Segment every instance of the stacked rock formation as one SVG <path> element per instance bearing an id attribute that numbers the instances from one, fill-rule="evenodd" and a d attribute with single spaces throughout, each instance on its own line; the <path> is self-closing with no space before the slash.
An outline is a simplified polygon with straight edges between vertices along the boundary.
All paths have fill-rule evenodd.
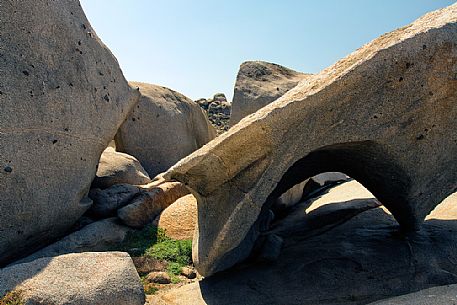
<path id="1" fill-rule="evenodd" d="M 228 130 L 231 110 L 231 103 L 227 101 L 226 96 L 222 93 L 218 93 L 213 96 L 213 98 L 208 99 L 200 99 L 196 101 L 200 106 L 200 107 L 206 111 L 209 119 L 212 124 L 217 130 L 218 134 L 222 134 L 224 132 Z"/>

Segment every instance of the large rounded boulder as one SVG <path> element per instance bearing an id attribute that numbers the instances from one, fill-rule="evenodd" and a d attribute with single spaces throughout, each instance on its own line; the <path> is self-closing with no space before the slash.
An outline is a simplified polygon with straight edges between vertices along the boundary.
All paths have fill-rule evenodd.
<path id="1" fill-rule="evenodd" d="M 233 126 L 246 116 L 269 104 L 277 99 L 296 86 L 299 82 L 311 78 L 312 74 L 304 74 L 276 64 L 260 61 L 248 61 L 241 64 L 236 80 L 230 118 L 230 125 Z"/>
<path id="2" fill-rule="evenodd" d="M 149 174 L 151 178 L 164 171 L 181 159 L 204 145 L 216 136 L 216 131 L 211 125 L 203 111 L 197 103 L 179 93 L 164 87 L 145 83 L 131 82 L 131 86 L 139 89 L 141 96 L 139 101 L 120 128 L 115 138 L 117 150 L 131 155 L 137 158 Z"/>
<path id="3" fill-rule="evenodd" d="M 130 89 L 115 58 L 97 36 L 86 18 L 79 1 L 26 0 L 22 1 L 1 1 L 0 18 L 0 202 L 0 264 L 31 251 L 64 234 L 91 205 L 91 201 L 87 196 L 101 153 L 115 135 L 116 131 L 138 98 L 138 94 Z"/>

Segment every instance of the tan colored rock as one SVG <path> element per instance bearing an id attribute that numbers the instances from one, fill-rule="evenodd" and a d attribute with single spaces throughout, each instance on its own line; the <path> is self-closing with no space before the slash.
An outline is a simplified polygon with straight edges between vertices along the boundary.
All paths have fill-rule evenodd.
<path id="1" fill-rule="evenodd" d="M 166 270 L 167 264 L 166 262 L 162 261 L 146 256 L 141 256 L 139 257 L 132 257 L 133 262 L 138 273 L 142 275 L 150 273 L 154 271 L 161 271 Z"/>
<path id="2" fill-rule="evenodd" d="M 193 243 L 193 260 L 199 273 L 206 276 L 227 268 L 248 257 L 273 201 L 295 184 L 322 172 L 342 172 L 359 181 L 390 211 L 405 231 L 418 230 L 428 212 L 457 189 L 457 133 L 455 121 L 457 114 L 457 4 L 426 15 L 411 24 L 376 39 L 293 89 L 276 101 L 256 112 L 204 147 L 179 162 L 165 174 L 165 178 L 179 180 L 187 185 L 198 200 L 198 230 Z"/>
<path id="3" fill-rule="evenodd" d="M 139 89 L 141 96 L 139 101 L 120 128 L 115 138 L 117 150 L 132 155 L 138 159 L 151 177 L 166 170 L 177 161 L 191 153 L 211 140 L 216 136 L 216 132 L 209 122 L 205 114 L 198 104 L 179 93 L 164 87 L 145 83 L 131 82 L 131 86 Z"/>
<path id="4" fill-rule="evenodd" d="M 133 198 L 129 204 L 118 210 L 117 214 L 124 224 L 136 228 L 141 228 L 152 221 L 166 208 L 178 199 L 190 193 L 185 185 L 179 182 L 165 182 L 149 189 L 148 191 L 142 192 Z"/>
<path id="5" fill-rule="evenodd" d="M 136 158 L 127 154 L 119 152 L 116 152 L 114 148 L 108 147 L 103 152 L 100 158 L 96 175 L 91 187 L 105 189 L 117 184 L 122 184 L 141 185 L 150 183 L 151 181 L 148 174 L 144 169 Z"/>
<path id="6" fill-rule="evenodd" d="M 236 80 L 232 105 L 230 120 L 230 125 L 233 126 L 246 116 L 255 112 L 259 109 L 269 104 L 277 99 L 294 87 L 301 81 L 308 79 L 313 76 L 310 74 L 306 74 L 295 71 L 276 64 L 260 61 L 248 61 L 241 64 Z"/>
<path id="7" fill-rule="evenodd" d="M 169 284 L 171 283 L 171 279 L 169 275 L 165 272 L 151 272 L 147 275 L 146 280 L 150 283 L 165 284 Z"/>
<path id="8" fill-rule="evenodd" d="M 0 295 L 15 289 L 22 292 L 24 304 L 56 304 L 79 305 L 144 305 L 145 298 L 140 279 L 128 254 L 121 252 L 87 252 L 89 253 L 69 254 L 51 258 L 41 258 L 31 262 L 0 269 Z"/>
<path id="9" fill-rule="evenodd" d="M 197 201 L 193 195 L 190 194 L 180 198 L 168 207 L 160 214 L 160 218 L 158 223 L 158 227 L 163 229 L 168 237 L 178 240 L 192 239 L 194 234 L 195 228 L 197 221 Z"/>
<path id="10" fill-rule="evenodd" d="M 193 268 L 187 267 L 183 267 L 181 270 L 181 275 L 185 276 L 188 279 L 195 279 L 197 277 L 196 273 Z"/>
<path id="11" fill-rule="evenodd" d="M 0 265 L 46 244 L 63 235 L 81 216 L 90 206 L 92 202 L 87 196 L 101 154 L 138 98 L 138 93 L 130 89 L 114 56 L 100 40 L 89 23 L 78 1 L 25 0 L 21 1 L 2 1 L 0 12 L 1 61 L 0 70 L 0 219 Z"/>

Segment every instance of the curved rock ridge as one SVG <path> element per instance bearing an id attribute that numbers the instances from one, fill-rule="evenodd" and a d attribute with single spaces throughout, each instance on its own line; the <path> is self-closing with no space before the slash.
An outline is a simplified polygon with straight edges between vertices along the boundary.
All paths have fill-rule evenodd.
<path id="1" fill-rule="evenodd" d="M 296 183 L 322 172 L 335 171 L 345 173 L 363 184 L 394 216 L 404 230 L 417 230 L 425 217 L 434 207 L 457 188 L 457 127 L 455 120 L 457 113 L 457 3 L 446 8 L 425 15 L 411 24 L 378 38 L 299 85 L 274 102 L 245 118 L 227 132 L 172 167 L 165 175 L 165 179 L 175 179 L 185 183 L 198 200 L 198 231 L 194 238 L 193 259 L 198 271 L 205 276 L 230 267 L 248 256 L 268 215 L 271 202 Z"/>
<path id="2" fill-rule="evenodd" d="M 230 119 L 230 125 L 232 126 L 239 122 L 244 117 L 252 113 L 274 101 L 301 82 L 313 76 L 310 74 L 304 74 L 276 64 L 262 61 L 248 61 L 241 64 L 237 77 L 234 90 L 234 94 Z"/>
<path id="3" fill-rule="evenodd" d="M 17 258 L 17 254 L 24 255 L 63 235 L 90 206 L 92 202 L 87 196 L 101 154 L 138 98 L 138 93 L 130 89 L 115 58 L 97 36 L 85 16 L 79 1 L 26 0 L 22 1 L 1 1 L 0 18 L 0 191 L 0 265 L 11 259 Z"/>
<path id="4" fill-rule="evenodd" d="M 137 82 L 130 82 L 131 86 L 137 88 L 141 94 L 139 101 L 120 128 L 115 138 L 116 150 L 129 154 L 137 158 L 148 173 L 151 178 L 162 172 L 167 170 L 180 159 L 188 155 L 216 137 L 216 130 L 211 125 L 205 114 L 198 104 L 181 94 L 170 89 L 156 85 Z"/>

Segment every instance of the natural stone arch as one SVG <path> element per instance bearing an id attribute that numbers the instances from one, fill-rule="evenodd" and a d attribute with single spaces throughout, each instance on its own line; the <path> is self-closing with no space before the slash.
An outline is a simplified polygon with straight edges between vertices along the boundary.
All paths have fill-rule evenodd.
<path id="1" fill-rule="evenodd" d="M 457 115 L 457 4 L 442 10 L 428 14 L 409 25 L 376 39 L 318 74 L 306 80 L 277 100 L 243 119 L 227 132 L 176 164 L 164 175 L 165 179 L 174 179 L 185 183 L 198 199 L 198 228 L 194 238 L 193 257 L 198 271 L 205 276 L 224 270 L 247 257 L 257 237 L 265 204 L 283 179 L 285 173 L 308 154 L 331 160 L 340 160 L 354 153 L 371 167 L 388 169 L 371 172 L 371 178 L 357 170 L 355 165 L 343 171 L 364 183 L 392 212 L 405 230 L 417 230 L 428 213 L 445 198 L 457 189 L 457 126 L 454 121 Z M 382 191 L 390 186 L 401 193 L 394 194 Z M 354 147 L 346 143 L 360 143 Z M 338 159 L 330 156 L 337 153 Z"/>
<path id="2" fill-rule="evenodd" d="M 413 214 L 405 194 L 409 193 L 410 179 L 407 174 L 383 146 L 372 141 L 341 143 L 322 147 L 311 152 L 294 163 L 284 174 L 274 190 L 269 196 L 264 207 L 268 207 L 270 202 L 272 202 L 293 186 L 308 178 L 324 172 L 341 172 L 355 179 L 369 190 L 393 215 L 399 222 L 405 224 L 414 223 Z M 405 226 L 406 229 L 411 227 Z"/>

